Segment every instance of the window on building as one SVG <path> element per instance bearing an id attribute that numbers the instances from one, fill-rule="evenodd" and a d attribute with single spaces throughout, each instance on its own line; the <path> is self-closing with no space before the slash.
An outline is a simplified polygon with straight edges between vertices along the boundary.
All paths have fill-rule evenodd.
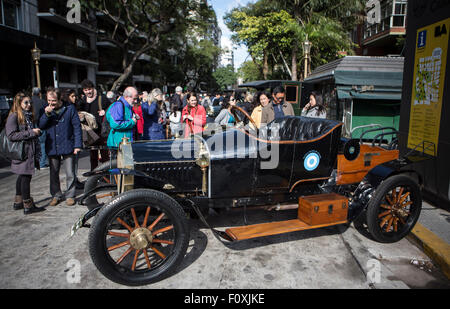
<path id="1" fill-rule="evenodd" d="M 17 29 L 19 29 L 20 21 L 20 13 L 19 15 L 20 8 L 19 3 L 15 2 L 17 1 L 12 1 L 0 0 L 0 7 L 1 19 L 0 17 L 1 24 L 10 27 Z"/>
<path id="2" fill-rule="evenodd" d="M 394 3 L 393 11 L 393 15 L 392 26 L 395 27 L 405 27 L 406 16 L 407 8 L 407 1 L 403 0 L 396 0 Z"/>
<path id="3" fill-rule="evenodd" d="M 298 94 L 298 87 L 296 86 L 286 86 L 286 102 L 291 103 L 297 104 Z"/>

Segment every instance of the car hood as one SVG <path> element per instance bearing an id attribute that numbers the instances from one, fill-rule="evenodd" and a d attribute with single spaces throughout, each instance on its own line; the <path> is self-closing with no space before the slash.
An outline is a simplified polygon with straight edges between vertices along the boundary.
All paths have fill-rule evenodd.
<path id="1" fill-rule="evenodd" d="M 164 140 L 162 141 L 145 141 L 132 143 L 133 159 L 135 164 L 162 163 L 176 163 L 189 161 L 190 162 L 195 161 L 199 153 L 201 142 L 199 138 L 192 138 L 190 139 Z"/>

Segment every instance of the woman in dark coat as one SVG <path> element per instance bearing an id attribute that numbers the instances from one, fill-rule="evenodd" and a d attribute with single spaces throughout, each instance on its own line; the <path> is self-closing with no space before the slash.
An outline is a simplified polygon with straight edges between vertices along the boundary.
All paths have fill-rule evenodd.
<path id="1" fill-rule="evenodd" d="M 142 104 L 142 114 L 144 119 L 143 138 L 145 140 L 162 140 L 166 139 L 166 135 L 164 127 L 166 123 L 166 113 L 164 109 L 163 99 L 164 99 L 162 91 L 157 88 L 152 91 L 148 101 Z"/>
<path id="2" fill-rule="evenodd" d="M 30 191 L 30 186 L 32 177 L 35 171 L 35 167 L 39 167 L 40 151 L 39 137 L 41 133 L 40 129 L 34 127 L 34 115 L 30 97 L 20 93 L 15 96 L 12 109 L 9 115 L 5 126 L 7 137 L 14 142 L 24 141 L 24 147 L 28 157 L 23 161 L 12 160 L 11 171 L 18 176 L 16 183 L 16 195 L 14 205 L 14 210 L 24 209 L 24 215 L 42 211 L 45 209 L 35 207 Z"/>

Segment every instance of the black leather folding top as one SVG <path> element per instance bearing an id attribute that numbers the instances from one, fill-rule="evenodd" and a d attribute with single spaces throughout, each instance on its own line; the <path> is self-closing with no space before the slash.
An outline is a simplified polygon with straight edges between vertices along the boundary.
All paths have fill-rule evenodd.
<path id="1" fill-rule="evenodd" d="M 326 134 L 338 126 L 341 122 L 332 120 L 315 118 L 311 118 L 296 116 L 285 116 L 285 117 L 276 119 L 265 127 L 262 125 L 260 132 L 260 138 L 275 141 L 273 140 L 286 141 L 307 141 L 316 139 Z"/>

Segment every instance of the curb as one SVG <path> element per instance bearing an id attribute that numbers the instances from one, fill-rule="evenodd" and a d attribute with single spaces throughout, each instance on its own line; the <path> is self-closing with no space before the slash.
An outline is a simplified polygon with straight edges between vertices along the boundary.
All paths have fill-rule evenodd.
<path id="1" fill-rule="evenodd" d="M 424 251 L 435 263 L 439 265 L 446 277 L 450 280 L 450 245 L 448 244 L 432 232 L 419 223 L 412 229 L 410 236 L 417 241 Z"/>

